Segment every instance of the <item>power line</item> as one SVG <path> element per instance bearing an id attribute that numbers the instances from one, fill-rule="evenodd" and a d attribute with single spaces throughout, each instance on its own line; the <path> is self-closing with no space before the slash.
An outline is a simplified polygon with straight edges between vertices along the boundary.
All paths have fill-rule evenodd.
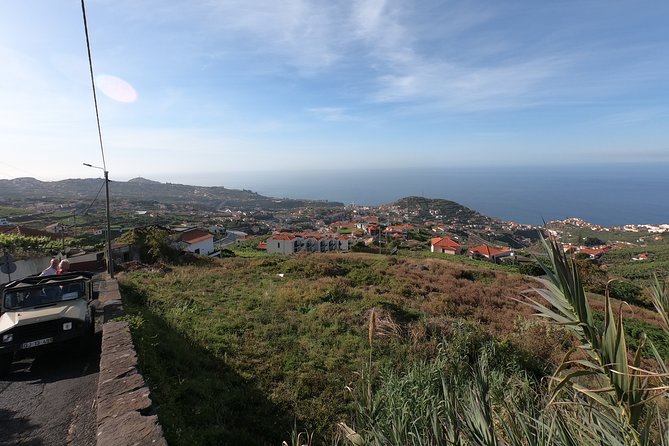
<path id="1" fill-rule="evenodd" d="M 87 21 L 84 0 L 81 0 L 81 4 L 84 26 L 89 65 L 91 80 L 95 110 L 97 125 L 100 146 L 102 158 L 103 167 L 106 172 L 106 164 L 102 137 L 97 98 L 95 82 L 94 81 L 94 75 L 91 52 Z"/>
<path id="2" fill-rule="evenodd" d="M 106 181 L 103 181 L 103 182 L 95 197 L 92 201 L 87 207 L 87 208 L 80 214 L 85 215 L 95 202 L 99 196 L 106 183 Z"/>

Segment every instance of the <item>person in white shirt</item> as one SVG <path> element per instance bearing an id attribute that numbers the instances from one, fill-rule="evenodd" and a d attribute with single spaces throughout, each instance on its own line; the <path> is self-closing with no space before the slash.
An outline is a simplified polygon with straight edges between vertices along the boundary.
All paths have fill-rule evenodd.
<path id="1" fill-rule="evenodd" d="M 41 272 L 40 275 L 41 276 L 56 275 L 58 270 L 58 261 L 56 258 L 52 258 L 50 262 L 50 266 Z"/>

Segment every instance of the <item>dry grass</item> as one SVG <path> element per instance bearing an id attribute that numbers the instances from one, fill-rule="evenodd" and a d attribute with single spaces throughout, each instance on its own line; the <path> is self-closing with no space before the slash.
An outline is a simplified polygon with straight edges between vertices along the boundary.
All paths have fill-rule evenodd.
<path id="1" fill-rule="evenodd" d="M 571 342 L 564 332 L 532 317 L 532 310 L 514 299 L 535 283 L 520 275 L 433 259 L 411 259 L 348 253 L 288 257 L 236 258 L 223 259 L 208 265 L 174 267 L 170 270 L 135 271 L 124 276 L 121 283 L 134 295 L 128 308 L 148 318 L 159 318 L 156 326 L 146 325 L 136 337 L 136 342 L 146 342 L 140 353 L 154 386 L 166 386 L 157 398 L 164 414 L 172 410 L 176 417 L 166 422 L 171 444 L 187 444 L 206 427 L 196 424 L 199 419 L 175 415 L 184 412 L 199 413 L 197 398 L 187 395 L 181 396 L 168 384 L 173 381 L 202 382 L 202 400 L 208 395 L 205 384 L 196 367 L 188 367 L 188 359 L 174 357 L 172 346 L 165 346 L 165 359 L 156 353 L 163 335 L 153 331 L 168 328 L 188 343 L 209 356 L 210 366 L 232 373 L 235 379 L 259 391 L 269 404 L 281 408 L 288 417 L 298 420 L 299 427 L 321 432 L 345 418 L 348 410 L 344 389 L 369 360 L 370 312 L 374 308 L 374 370 L 385 362 L 401 365 L 413 360 L 433 357 L 444 340 L 450 338 L 463 319 L 495 338 L 508 349 L 533 360 L 536 367 L 545 371 L 559 361 Z M 218 403 L 212 414 L 228 410 L 238 414 L 237 404 L 245 408 L 244 398 L 231 395 L 230 402 Z M 254 429 L 277 429 L 252 419 L 243 419 L 239 428 L 252 433 Z M 186 363 L 180 372 L 162 364 Z M 277 438 L 286 438 L 283 432 L 274 432 Z M 160 374 L 181 373 L 174 377 Z"/>

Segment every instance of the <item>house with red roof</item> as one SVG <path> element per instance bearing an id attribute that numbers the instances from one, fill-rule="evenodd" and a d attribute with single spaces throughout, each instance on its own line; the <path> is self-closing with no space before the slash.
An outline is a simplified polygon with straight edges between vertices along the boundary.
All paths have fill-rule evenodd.
<path id="1" fill-rule="evenodd" d="M 291 233 L 278 233 L 273 235 L 266 240 L 267 252 L 270 253 L 291 254 L 296 252 L 296 243 L 298 238 L 295 234 Z"/>
<path id="2" fill-rule="evenodd" d="M 431 239 L 431 252 L 435 252 L 455 255 L 459 253 L 461 249 L 461 245 L 457 242 L 447 237 L 438 237 Z"/>
<path id="3" fill-rule="evenodd" d="M 384 232 L 389 233 L 404 233 L 408 231 L 409 230 L 415 229 L 415 226 L 411 224 L 404 224 L 400 225 L 392 225 L 387 227 L 384 231 Z"/>
<path id="4" fill-rule="evenodd" d="M 505 258 L 514 256 L 514 251 L 506 248 L 496 248 L 483 244 L 468 249 L 467 253 L 469 257 L 477 259 L 486 259 L 491 261 L 496 262 L 500 261 Z"/>
<path id="5" fill-rule="evenodd" d="M 605 247 L 591 248 L 582 248 L 577 251 L 577 253 L 581 254 L 580 253 L 588 255 L 591 260 L 597 259 L 601 257 L 604 253 L 611 249 L 607 246 L 603 246 Z"/>
<path id="6" fill-rule="evenodd" d="M 214 243 L 214 236 L 207 231 L 195 228 L 196 229 L 189 229 L 181 232 L 179 237 L 181 242 L 185 245 L 185 250 L 197 254 L 209 255 L 215 252 Z"/>
<path id="7" fill-rule="evenodd" d="M 579 248 L 580 247 L 568 244 L 563 244 L 565 245 L 562 245 L 563 252 L 566 254 L 572 254 L 578 252 Z"/>
<path id="8" fill-rule="evenodd" d="M 18 225 L 13 225 L 9 226 L 4 226 L 0 228 L 0 233 L 4 234 L 8 234 L 21 235 L 28 237 L 47 237 L 53 240 L 57 240 L 61 238 L 61 234 L 56 234 L 51 232 L 43 231 L 26 227 Z"/>

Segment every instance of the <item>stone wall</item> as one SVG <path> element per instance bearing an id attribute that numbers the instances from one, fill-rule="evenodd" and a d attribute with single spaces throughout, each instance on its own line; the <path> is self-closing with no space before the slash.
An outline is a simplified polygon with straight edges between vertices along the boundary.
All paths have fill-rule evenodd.
<path id="1" fill-rule="evenodd" d="M 124 313 L 116 280 L 108 279 L 100 283 L 100 301 L 104 314 L 102 345 L 100 363 L 99 382 L 97 394 L 97 444 L 101 446 L 117 446 L 146 445 L 167 446 L 161 427 L 154 412 L 148 389 L 142 376 L 137 369 L 137 359 L 127 322 L 113 320 Z"/>

